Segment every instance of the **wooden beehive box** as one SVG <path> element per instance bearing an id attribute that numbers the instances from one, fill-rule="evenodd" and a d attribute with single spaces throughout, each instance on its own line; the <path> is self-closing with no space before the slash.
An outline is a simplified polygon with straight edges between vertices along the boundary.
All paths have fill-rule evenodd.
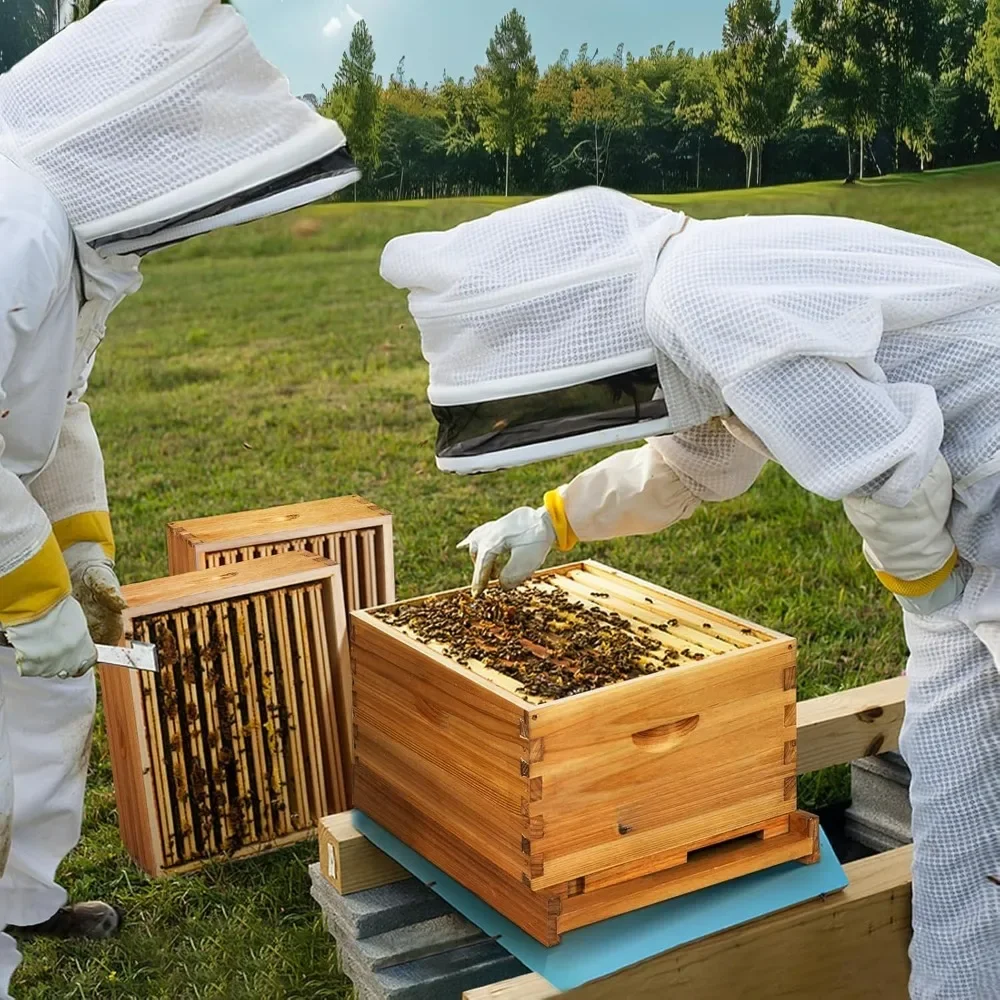
<path id="1" fill-rule="evenodd" d="M 168 572 L 172 575 L 221 566 L 291 551 L 312 552 L 340 565 L 348 610 L 367 608 L 395 602 L 392 517 L 389 513 L 358 496 L 346 496 L 258 510 L 232 513 L 172 523 L 167 526 Z"/>
<path id="2" fill-rule="evenodd" d="M 309 838 L 321 817 L 347 804 L 345 757 L 349 730 L 347 626 L 339 566 L 307 553 L 291 553 L 124 587 L 128 637 L 157 645 L 160 673 L 155 675 L 113 667 L 101 667 L 101 684 L 122 839 L 132 857 L 150 875 L 178 874 L 195 869 L 208 860 L 240 858 Z"/>
<path id="3" fill-rule="evenodd" d="M 355 715 L 355 805 L 544 944 L 553 945 L 569 930 L 780 863 L 818 860 L 818 822 L 796 808 L 796 646 L 794 640 L 590 561 L 544 572 L 511 596 L 489 590 L 478 606 L 464 590 L 350 616 Z M 601 673 L 640 675 L 599 686 Z"/>

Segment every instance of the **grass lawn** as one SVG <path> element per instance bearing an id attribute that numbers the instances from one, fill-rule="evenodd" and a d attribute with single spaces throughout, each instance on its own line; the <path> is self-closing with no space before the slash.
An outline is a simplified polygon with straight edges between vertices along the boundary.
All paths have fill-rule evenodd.
<path id="1" fill-rule="evenodd" d="M 455 545 L 473 526 L 523 503 L 538 504 L 543 493 L 595 461 L 593 454 L 485 478 L 463 479 L 437 473 L 433 456 L 434 425 L 425 401 L 426 371 L 403 295 L 381 282 L 376 265 L 384 242 L 403 231 L 446 227 L 502 206 L 503 199 L 324 206 L 189 243 L 147 261 L 145 288 L 115 314 L 88 396 L 104 448 L 124 582 L 166 574 L 164 526 L 168 520 L 357 492 L 394 512 L 399 593 L 408 596 L 465 582 L 470 566 Z M 131 866 L 119 843 L 111 775 L 102 734 L 95 743 L 83 843 L 64 865 L 63 877 L 74 898 L 112 898 L 129 912 L 123 936 L 107 946 L 31 942 L 13 988 L 19 1000 L 62 998 L 345 998 L 351 995 L 309 896 L 306 869 L 316 853 L 314 844 L 162 884 L 152 884 Z M 724 505 L 708 506 L 664 536 L 581 547 L 581 552 L 799 638 L 801 698 L 898 674 L 905 654 L 900 618 L 863 563 L 859 543 L 838 505 L 807 495 L 777 468 L 769 468 L 750 494 Z M 850 187 L 826 184 L 657 199 L 702 217 L 755 213 L 830 213 L 859 216 L 947 240 L 1000 261 L 1000 167 L 985 167 L 887 179 Z M 844 772 L 802 782 L 805 802 L 826 801 L 844 792 Z"/>

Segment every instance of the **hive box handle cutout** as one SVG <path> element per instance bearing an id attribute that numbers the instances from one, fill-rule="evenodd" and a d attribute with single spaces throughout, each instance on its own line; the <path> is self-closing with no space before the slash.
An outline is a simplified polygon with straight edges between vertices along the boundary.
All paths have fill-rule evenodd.
<path id="1" fill-rule="evenodd" d="M 694 731 L 699 722 L 700 716 L 696 714 L 688 717 L 673 721 L 669 723 L 632 734 L 632 742 L 637 748 L 649 752 L 663 752 L 674 749 L 684 738 Z"/>

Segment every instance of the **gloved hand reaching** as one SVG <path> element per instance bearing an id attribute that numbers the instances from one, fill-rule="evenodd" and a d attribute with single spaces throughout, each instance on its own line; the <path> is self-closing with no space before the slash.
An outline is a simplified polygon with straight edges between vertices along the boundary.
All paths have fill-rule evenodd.
<path id="1" fill-rule="evenodd" d="M 97 662 L 97 650 L 90 636 L 86 617 L 79 603 L 69 595 L 40 618 L 20 625 L 5 627 L 6 638 L 14 649 L 18 671 L 25 677 L 67 678 L 84 676 Z"/>
<path id="2" fill-rule="evenodd" d="M 492 579 L 498 576 L 502 587 L 510 589 L 522 584 L 536 571 L 542 567 L 557 538 L 555 529 L 546 507 L 535 509 L 525 507 L 514 510 L 498 520 L 484 524 L 469 534 L 457 547 L 468 549 L 475 563 L 471 592 L 478 597 Z M 503 556 L 510 556 L 501 571 L 499 563 Z"/>
<path id="3" fill-rule="evenodd" d="M 118 645 L 124 633 L 122 614 L 127 607 L 114 571 L 114 564 L 99 543 L 82 542 L 69 546 L 64 553 L 64 558 L 70 573 L 74 596 L 81 606 L 86 617 L 92 640 L 103 645 Z"/>

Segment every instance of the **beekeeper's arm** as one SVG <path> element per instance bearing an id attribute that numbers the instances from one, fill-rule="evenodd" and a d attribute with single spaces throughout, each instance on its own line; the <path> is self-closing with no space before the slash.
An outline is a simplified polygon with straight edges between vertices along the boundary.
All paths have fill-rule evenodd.
<path id="1" fill-rule="evenodd" d="M 842 501 L 847 516 L 862 537 L 864 556 L 879 579 L 906 610 L 927 615 L 953 602 L 960 595 L 960 583 L 953 571 L 959 557 L 947 527 L 952 501 L 952 476 L 940 450 L 944 423 L 932 386 L 878 383 L 862 376 L 847 364 L 820 357 L 792 357 L 770 363 L 740 376 L 722 389 L 728 404 L 763 441 L 777 460 L 802 486 L 827 499 Z"/>
<path id="2" fill-rule="evenodd" d="M 97 657 L 83 611 L 71 594 L 70 576 L 49 518 L 18 477 L 1 463 L 4 445 L 0 418 L 0 626 L 14 649 L 19 669 L 27 676 L 78 676 L 93 667 Z M 0 265 L 0 412 L 5 413 L 4 378 L 16 347 L 34 337 L 66 280 L 56 243 L 43 231 L 34 231 L 18 222 L 0 220 L 0 235 L 6 252 Z"/>
<path id="3" fill-rule="evenodd" d="M 117 644 L 123 635 L 122 613 L 126 607 L 114 569 L 115 549 L 105 482 L 103 455 L 87 404 L 83 401 L 90 365 L 70 393 L 55 455 L 47 467 L 31 484 L 31 492 L 48 517 L 69 571 L 73 595 L 83 607 L 93 641 L 109 645 Z"/>
<path id="4" fill-rule="evenodd" d="M 475 562 L 472 589 L 477 594 L 498 574 L 503 587 L 517 586 L 543 565 L 552 547 L 568 552 L 579 542 L 656 533 L 691 515 L 703 501 L 719 501 L 740 495 L 752 486 L 768 458 L 740 441 L 719 421 L 713 421 L 677 434 L 652 439 L 642 447 L 618 452 L 575 477 L 570 483 L 548 493 L 540 509 L 521 508 L 472 532 L 460 545 L 468 548 Z M 498 564 L 505 556 L 510 556 L 502 570 Z"/>

